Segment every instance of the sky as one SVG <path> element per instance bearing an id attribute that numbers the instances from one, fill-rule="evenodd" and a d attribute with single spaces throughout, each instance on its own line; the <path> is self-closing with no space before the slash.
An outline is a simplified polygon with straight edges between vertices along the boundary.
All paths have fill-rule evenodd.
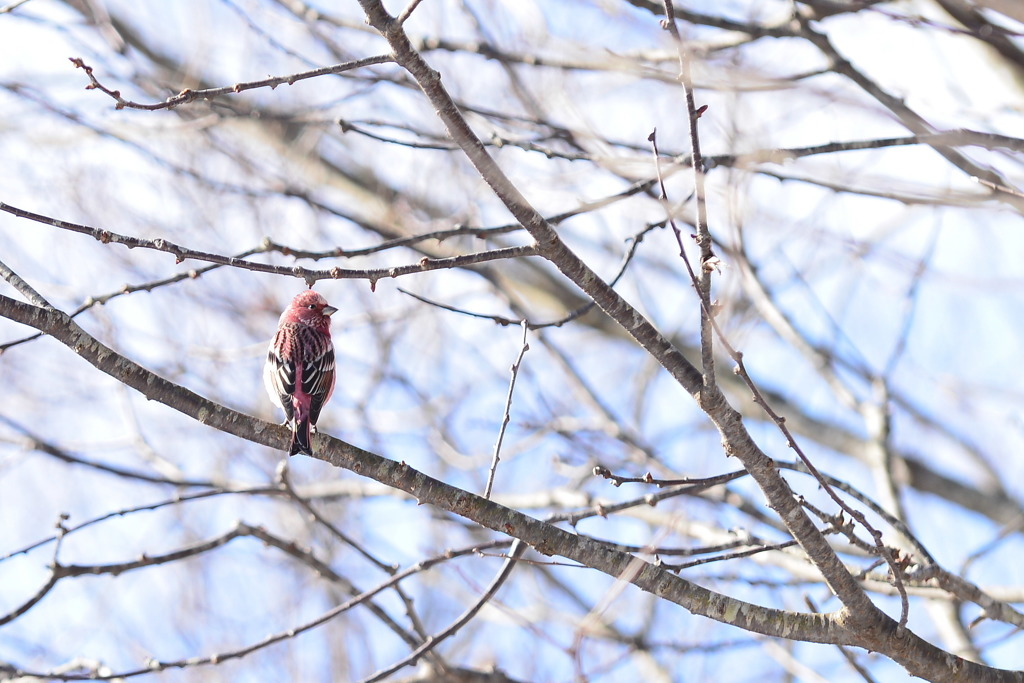
<path id="1" fill-rule="evenodd" d="M 137 50 L 119 53 L 59 1 L 32 0 L 0 20 L 0 157 L 0 202 L 68 220 L 226 254 L 257 247 L 265 238 L 301 249 L 357 248 L 380 241 L 360 221 L 409 232 L 507 224 L 510 216 L 459 154 L 398 145 L 336 130 L 340 118 L 386 137 L 420 140 L 442 129 L 418 92 L 386 79 L 316 79 L 175 112 L 118 111 L 67 59 L 79 55 L 129 98 L 151 102 L 200 76 L 214 86 L 256 79 L 385 51 L 351 3 L 320 7 L 343 25 L 301 23 L 274 2 L 109 3 L 106 7 L 183 66 L 159 93 L 141 91 L 130 78 L 153 69 Z M 744 285 L 735 254 L 745 248 L 775 300 L 806 337 L 839 361 L 838 378 L 861 401 L 872 394 L 862 372 L 883 372 L 904 404 L 894 410 L 893 444 L 957 480 L 1022 494 L 1020 398 L 1016 340 L 1022 322 L 1020 212 L 980 197 L 985 189 L 926 149 L 916 146 L 825 155 L 778 164 L 715 169 L 708 176 L 709 212 L 725 265 L 716 285 L 730 335 L 756 378 L 812 414 L 863 435 L 864 419 L 841 400 L 805 355 L 768 327 Z M 26 431 L 90 460 L 154 475 L 211 479 L 236 487 L 272 484 L 281 454 L 206 428 L 101 376 L 53 340 L 41 339 L 0 353 L 0 383 L 11 388 L 0 413 L 0 583 L 3 614 L 44 582 L 55 545 L 8 557 L 9 553 L 50 535 L 60 512 L 76 523 L 112 514 L 61 544 L 61 562 L 103 563 L 163 552 L 224 533 L 239 519 L 308 545 L 364 589 L 387 574 L 278 496 L 228 493 L 181 504 L 174 497 L 195 489 L 146 484 L 58 462 L 25 445 Z M 342 306 L 334 328 L 343 380 L 324 415 L 324 430 L 469 490 L 482 491 L 507 396 L 510 366 L 522 348 L 521 329 L 426 306 L 403 290 L 471 312 L 550 320 L 562 309 L 549 278 L 527 285 L 521 264 L 501 265 L 510 285 L 473 272 L 443 271 L 378 282 L 330 281 L 316 287 Z M 554 491 L 583 492 L 613 502 L 643 495 L 636 486 L 613 487 L 588 475 L 596 461 L 637 477 L 647 470 L 705 477 L 735 468 L 690 398 L 630 342 L 582 323 L 530 335 L 495 488 L 498 499 Z M 249 537 L 196 560 L 152 571 L 63 582 L 38 607 L 0 631 L 0 659 L 41 670 L 87 656 L 123 671 L 152 656 L 165 660 L 229 650 L 314 617 L 339 602 L 344 591 Z M 781 680 L 789 656 L 833 680 L 858 680 L 832 647 L 750 643 L 751 637 L 628 590 L 601 612 L 608 626 L 672 640 L 645 666 L 612 639 L 584 638 L 582 665 L 570 656 L 583 616 L 614 589 L 611 579 L 571 567 L 552 567 L 549 575 L 523 572 L 444 654 L 531 680 L 567 680 L 581 665 L 597 681 L 629 680 L 642 665 L 680 681 L 692 669 L 708 680 Z M 115 298 L 79 317 L 90 334 L 173 381 L 246 413 L 279 422 L 259 383 L 260 365 L 281 308 L 304 283 L 239 269 L 218 269 L 195 279 Z M 590 160 L 571 161 L 506 145 L 492 152 L 526 196 L 548 215 L 614 194 L 655 172 L 646 138 L 654 128 L 669 155 L 687 151 L 681 90 L 662 80 L 588 68 L 525 71 L 538 111 L 575 134 Z M 820 55 L 791 39 L 765 39 L 735 51 L 721 48 L 736 36 L 703 28 L 687 35 L 716 49 L 693 71 L 702 103 L 702 149 L 707 156 L 907 134 L 891 114 L 833 75 L 782 80 L 826 66 Z M 937 28 L 925 31 L 897 17 L 919 13 L 943 26 L 949 21 L 923 0 L 817 23 L 845 57 L 936 126 L 1019 135 L 1023 98 L 1016 81 L 968 38 Z M 413 14 L 409 31 L 459 41 L 490 39 L 507 50 L 589 65 L 640 53 L 671 78 L 671 45 L 648 13 L 614 3 L 428 3 Z M 0 258 L 65 312 L 94 297 L 199 267 L 153 251 L 125 249 L 0 213 Z M 380 492 L 359 478 L 304 458 L 291 463 L 298 484 L 354 487 L 357 493 L 315 499 L 349 533 L 388 561 L 403 566 L 482 537 L 461 521 Z M 230 680 L 257 680 L 261 670 L 284 680 L 325 680 L 340 669 L 356 681 L 404 655 L 409 647 L 362 612 L 227 666 Z M 697 311 L 668 229 L 649 232 L 619 289 L 681 345 L 696 342 Z M 467 116 L 479 134 L 565 149 L 536 122 L 480 114 L 505 107 L 527 110 L 500 63 L 432 50 L 426 55 L 453 93 L 480 110 Z M 709 542 L 737 526 L 778 540 L 771 526 L 719 504 L 689 498 L 650 511 L 582 522 L 580 531 L 641 546 L 675 528 L 666 544 Z M 662 203 L 641 195 L 563 222 L 558 232 L 606 278 L 613 276 L 631 237 L 666 214 Z M 909 521 L 936 558 L 952 571 L 1001 536 L 1000 526 L 933 496 L 906 491 Z M 439 629 L 475 598 L 497 570 L 499 559 L 459 559 L 409 585 L 432 630 Z M 754 561 L 701 567 L 684 575 L 739 597 L 804 610 L 800 587 L 759 585 L 791 576 L 776 565 Z M 1013 533 L 970 569 L 969 577 L 988 586 L 1019 586 L 1022 545 Z M 803 445 L 830 473 L 874 493 L 869 468 L 808 438 Z M 979 625 L 991 664 L 1021 668 L 1018 641 L 1004 623 Z M 738 17 L 781 18 L 789 3 L 688 4 L 689 9 Z M 814 183 L 831 182 L 922 198 L 963 192 L 963 207 L 838 192 Z M 358 268 L 414 263 L 423 255 L 409 250 L 318 263 Z M 231 112 L 232 101 L 300 121 L 293 135 Z M 516 234 L 429 243 L 462 253 L 525 240 Z M 1018 155 L 970 148 L 971 158 L 1020 178 Z M 792 457 L 775 428 L 752 418 L 750 429 L 773 457 Z M 687 197 L 692 176 L 680 170 L 666 179 L 671 201 Z M 906 680 L 901 669 L 867 656 L 882 680 Z M 925 608 L 914 608 L 911 625 L 935 640 Z M 731 490 L 764 509 L 753 483 L 738 482 Z M 0 318 L 0 345 L 28 333 Z M 616 429 L 635 435 L 657 457 L 647 461 Z M 813 500 L 821 498 L 811 481 L 793 475 L 794 487 Z M 561 508 L 547 504 L 523 509 L 540 518 Z M 260 261 L 292 265 L 291 256 L 267 253 Z M 837 607 L 821 590 L 808 590 L 827 610 Z M 280 192 L 296 186 L 320 205 Z M 390 592 L 384 602 L 394 615 L 404 608 Z M 735 656 L 750 662 L 749 674 L 734 672 Z M 164 501 L 157 510 L 116 514 Z"/>

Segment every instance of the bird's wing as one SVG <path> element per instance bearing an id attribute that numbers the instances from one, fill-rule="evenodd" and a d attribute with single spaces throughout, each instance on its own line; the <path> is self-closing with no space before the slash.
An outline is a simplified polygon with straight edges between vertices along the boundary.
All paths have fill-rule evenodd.
<path id="1" fill-rule="evenodd" d="M 302 389 L 311 398 L 310 409 L 310 419 L 312 424 L 316 424 L 321 410 L 333 391 L 335 380 L 335 356 L 333 347 L 328 339 L 323 352 L 317 357 L 306 362 L 303 367 L 302 380 Z"/>

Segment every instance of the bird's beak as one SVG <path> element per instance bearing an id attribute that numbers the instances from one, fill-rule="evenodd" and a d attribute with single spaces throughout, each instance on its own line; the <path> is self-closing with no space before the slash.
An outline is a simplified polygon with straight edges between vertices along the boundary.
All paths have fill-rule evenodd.
<path id="1" fill-rule="evenodd" d="M 330 316 L 338 311 L 338 308 L 328 305 L 324 307 L 322 313 L 326 316 Z"/>

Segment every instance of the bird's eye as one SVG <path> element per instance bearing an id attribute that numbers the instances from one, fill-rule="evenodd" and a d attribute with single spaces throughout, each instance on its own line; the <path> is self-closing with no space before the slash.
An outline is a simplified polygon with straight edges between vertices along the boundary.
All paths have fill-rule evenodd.
<path id="1" fill-rule="evenodd" d="M 310 304 L 307 308 L 311 310 L 315 310 L 316 309 L 316 305 L 314 304 Z"/>

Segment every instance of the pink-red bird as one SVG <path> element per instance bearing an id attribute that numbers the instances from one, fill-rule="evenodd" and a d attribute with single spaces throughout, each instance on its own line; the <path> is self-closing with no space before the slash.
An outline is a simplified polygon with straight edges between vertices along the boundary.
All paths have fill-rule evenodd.
<path id="1" fill-rule="evenodd" d="M 335 356 L 330 331 L 330 316 L 337 311 L 320 294 L 308 289 L 297 295 L 281 316 L 277 333 L 270 346 L 264 370 L 264 382 L 272 401 L 284 410 L 286 418 L 285 424 L 291 427 L 293 435 L 289 455 L 300 453 L 312 455 L 311 434 L 324 405 L 332 395 L 335 383 Z"/>

